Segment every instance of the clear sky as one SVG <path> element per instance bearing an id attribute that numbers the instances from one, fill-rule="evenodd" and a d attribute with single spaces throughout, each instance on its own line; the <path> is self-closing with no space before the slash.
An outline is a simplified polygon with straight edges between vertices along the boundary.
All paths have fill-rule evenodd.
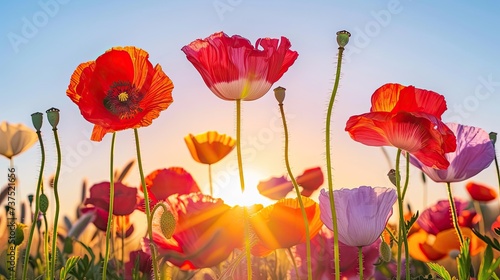
<path id="1" fill-rule="evenodd" d="M 81 183 L 84 178 L 91 184 L 109 180 L 108 169 L 111 134 L 100 143 L 89 141 L 92 127 L 81 115 L 77 107 L 65 94 L 71 75 L 79 63 L 95 59 L 110 47 L 132 45 L 148 50 L 152 64 L 159 63 L 175 85 L 172 104 L 150 127 L 139 129 L 145 174 L 159 168 L 180 166 L 192 173 L 199 185 L 206 188 L 208 179 L 206 166 L 195 162 L 190 156 L 182 138 L 189 133 L 196 134 L 211 130 L 235 136 L 235 103 L 220 100 L 206 87 L 198 73 L 179 49 L 197 38 L 204 38 L 217 31 L 244 36 L 253 42 L 260 37 L 288 37 L 300 57 L 276 85 L 287 88 L 285 104 L 291 134 L 290 155 L 294 173 L 298 175 L 305 169 L 317 166 L 325 167 L 324 139 L 326 108 L 333 84 L 337 49 L 335 32 L 345 29 L 352 33 L 351 41 L 347 46 L 340 87 L 333 114 L 332 151 L 335 188 L 363 186 L 391 186 L 386 176 L 389 168 L 380 148 L 365 146 L 352 140 L 344 130 L 346 120 L 352 115 L 369 111 L 371 93 L 381 85 L 392 82 L 433 90 L 445 96 L 449 107 L 443 119 L 481 127 L 488 131 L 500 131 L 498 108 L 500 104 L 500 32 L 499 3 L 495 1 L 412 1 L 408 0 L 374 1 L 257 1 L 251 0 L 151 1 L 41 0 L 37 1 L 3 1 L 0 5 L 0 121 L 25 124 L 31 127 L 31 113 L 57 107 L 62 111 L 59 132 L 63 155 L 63 167 L 59 186 L 64 208 L 72 215 L 79 196 Z M 255 188 L 256 181 L 286 174 L 283 156 L 283 136 L 277 103 L 271 91 L 261 99 L 243 103 L 242 141 L 247 154 L 244 164 L 248 188 Z M 22 194 L 34 193 L 40 162 L 40 151 L 37 145 L 15 159 Z M 231 171 L 237 158 L 235 152 L 213 167 L 217 195 L 229 201 L 239 190 L 237 174 Z M 115 166 L 121 167 L 136 156 L 132 130 L 117 133 Z M 47 148 L 46 178 L 54 173 L 56 156 L 50 126 L 45 122 L 43 134 Z M 422 208 L 422 189 L 419 172 L 412 168 L 409 196 L 415 209 Z M 446 198 L 445 186 L 429 183 L 429 202 Z M 496 187 L 495 170 L 491 167 L 473 179 Z M 132 186 L 139 186 L 138 170 L 136 165 L 126 182 Z M 463 183 L 455 183 L 455 195 L 467 198 Z M 7 173 L 8 160 L 0 158 L 0 164 Z M 394 159 L 395 149 L 389 147 L 390 156 Z"/>

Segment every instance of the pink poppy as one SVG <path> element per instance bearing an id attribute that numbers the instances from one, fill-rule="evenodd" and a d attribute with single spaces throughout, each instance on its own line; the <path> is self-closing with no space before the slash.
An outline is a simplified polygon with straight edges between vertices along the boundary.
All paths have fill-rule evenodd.
<path id="1" fill-rule="evenodd" d="M 303 188 L 301 194 L 301 195 L 309 197 L 315 191 L 324 183 L 324 178 L 323 173 L 320 167 L 316 167 L 314 168 L 306 169 L 303 173 L 296 178 L 297 184 L 301 186 Z"/>
<path id="2" fill-rule="evenodd" d="M 280 177 L 273 177 L 265 181 L 261 181 L 258 183 L 257 188 L 260 194 L 267 197 L 271 199 L 278 200 L 284 198 L 289 192 L 293 190 L 293 185 L 290 180 L 288 180 L 284 175 Z"/>
<path id="3" fill-rule="evenodd" d="M 417 158 L 410 156 L 410 162 L 415 166 L 420 169 L 435 182 L 459 182 L 471 178 L 489 166 L 494 159 L 495 153 L 494 147 L 487 132 L 480 128 L 453 123 L 446 124 L 456 136 L 457 144 L 456 150 L 445 154 L 445 158 L 450 162 L 450 166 L 446 169 L 441 170 L 437 170 L 421 163 Z"/>
<path id="4" fill-rule="evenodd" d="M 338 233 L 339 241 L 349 246 L 369 246 L 378 239 L 385 228 L 388 220 L 392 213 L 392 208 L 397 199 L 396 190 L 387 188 L 362 186 L 354 189 L 343 189 L 334 191 L 335 207 L 337 215 Z M 332 216 L 328 192 L 322 189 L 319 198 L 321 210 L 321 219 L 329 229 L 332 227 Z"/>
<path id="5" fill-rule="evenodd" d="M 452 132 L 441 120 L 441 116 L 446 109 L 446 103 L 443 96 L 431 91 L 416 88 L 412 86 L 405 86 L 397 84 L 385 84 L 374 92 L 372 96 L 372 106 L 369 113 L 350 117 L 346 124 L 346 130 L 354 140 L 370 146 L 393 146 L 409 153 L 418 159 L 427 166 L 444 170 L 450 165 L 444 154 L 456 150 L 456 139 Z"/>
<path id="6" fill-rule="evenodd" d="M 199 72 L 207 86 L 215 95 L 224 100 L 254 100 L 263 96 L 271 87 L 288 69 L 294 62 L 298 56 L 297 52 L 290 50 L 291 44 L 287 38 L 281 36 L 281 39 L 263 38 L 258 39 L 254 48 L 249 40 L 238 35 L 229 36 L 222 32 L 216 32 L 203 40 L 199 39 L 182 48 L 187 58 Z"/>

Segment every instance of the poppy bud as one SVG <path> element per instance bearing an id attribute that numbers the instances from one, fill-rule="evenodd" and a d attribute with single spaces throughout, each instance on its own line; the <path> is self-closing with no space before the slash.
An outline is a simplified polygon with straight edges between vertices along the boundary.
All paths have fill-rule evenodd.
<path id="1" fill-rule="evenodd" d="M 40 210 L 42 213 L 46 213 L 47 210 L 49 205 L 48 197 L 43 193 L 40 196 L 39 200 L 40 204 Z"/>
<path id="2" fill-rule="evenodd" d="M 57 129 L 57 126 L 59 122 L 59 109 L 52 107 L 46 111 L 48 120 L 51 125 L 54 128 L 52 129 Z"/>
<path id="3" fill-rule="evenodd" d="M 281 105 L 283 102 L 285 97 L 285 93 L 286 89 L 280 86 L 274 89 L 275 97 L 279 103 Z"/>
<path id="4" fill-rule="evenodd" d="M 349 38 L 351 35 L 348 31 L 344 30 L 340 31 L 339 31 L 335 34 L 337 34 L 337 42 L 339 46 L 339 47 L 343 48 L 348 44 L 349 40 Z"/>
<path id="5" fill-rule="evenodd" d="M 41 112 L 37 112 L 32 114 L 31 113 L 32 121 L 33 125 L 37 131 L 41 131 L 40 130 L 42 126 L 43 120 L 43 114 Z"/>
<path id="6" fill-rule="evenodd" d="M 28 226 L 25 226 L 27 225 L 21 223 L 17 223 L 16 225 L 15 234 L 14 245 L 18 246 L 23 243 L 24 238 L 24 234 L 23 229 Z"/>
<path id="7" fill-rule="evenodd" d="M 33 194 L 29 194 L 28 196 L 28 200 L 30 204 L 31 207 L 34 197 L 34 195 Z"/>
<path id="8" fill-rule="evenodd" d="M 489 135 L 489 137 L 493 144 L 494 146 L 496 143 L 497 137 L 497 133 L 495 132 L 490 132 Z"/>
<path id="9" fill-rule="evenodd" d="M 160 218 L 160 228 L 163 234 L 167 239 L 171 238 L 175 230 L 177 221 L 176 220 L 175 216 L 169 211 L 163 211 Z"/>
<path id="10" fill-rule="evenodd" d="M 392 254 L 390 246 L 385 242 L 381 242 L 379 250 L 380 256 L 381 259 L 386 262 L 390 262 L 392 258 Z"/>

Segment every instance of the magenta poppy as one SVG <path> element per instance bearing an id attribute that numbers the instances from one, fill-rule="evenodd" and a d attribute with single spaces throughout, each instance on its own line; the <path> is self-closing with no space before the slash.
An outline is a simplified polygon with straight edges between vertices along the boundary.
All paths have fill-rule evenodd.
<path id="1" fill-rule="evenodd" d="M 324 181 L 324 176 L 322 171 L 320 167 L 316 167 L 314 168 L 306 169 L 303 173 L 296 178 L 297 184 L 302 187 L 302 190 L 301 195 L 309 197 L 313 194 L 312 193 L 318 189 L 323 185 Z"/>
<path id="2" fill-rule="evenodd" d="M 453 123 L 446 124 L 456 136 L 457 144 L 456 150 L 445 154 L 445 158 L 450 162 L 450 166 L 446 169 L 441 170 L 437 170 L 421 163 L 419 159 L 410 155 L 410 162 L 415 166 L 420 169 L 435 182 L 459 182 L 471 178 L 489 166 L 494 159 L 495 155 L 494 147 L 487 132 L 480 128 Z"/>
<path id="3" fill-rule="evenodd" d="M 267 197 L 271 199 L 278 200 L 286 197 L 289 192 L 293 190 L 293 186 L 292 182 L 283 176 L 279 177 L 273 177 L 265 181 L 260 181 L 257 186 L 257 188 L 260 194 Z"/>
<path id="4" fill-rule="evenodd" d="M 259 38 L 253 47 L 249 40 L 238 35 L 229 36 L 222 32 L 216 32 L 203 40 L 199 39 L 182 48 L 187 58 L 199 72 L 207 86 L 215 95 L 224 100 L 254 100 L 263 96 L 271 87 L 288 69 L 294 62 L 298 56 L 297 52 L 290 50 L 291 44 L 287 38 L 281 36 L 281 39 Z"/>

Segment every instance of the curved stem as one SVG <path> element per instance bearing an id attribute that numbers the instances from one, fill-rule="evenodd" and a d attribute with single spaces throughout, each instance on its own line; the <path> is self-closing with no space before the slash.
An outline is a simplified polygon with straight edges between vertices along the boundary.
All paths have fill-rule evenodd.
<path id="1" fill-rule="evenodd" d="M 113 222 L 114 197 L 114 149 L 116 136 L 116 132 L 113 132 L 112 137 L 111 143 L 110 160 L 110 190 L 108 215 L 106 231 L 106 237 L 105 252 L 103 264 L 103 270 L 102 279 L 105 280 L 107 276 L 107 269 L 109 258 L 109 245 L 111 238 L 111 234 Z"/>
<path id="2" fill-rule="evenodd" d="M 243 170 L 242 158 L 241 145 L 241 99 L 236 99 L 236 139 L 237 157 L 239 176 L 241 188 L 242 192 L 244 192 L 245 186 Z M 249 225 L 248 217 L 248 213 L 246 208 L 244 208 L 245 238 L 245 246 L 247 265 L 247 278 L 252 279 L 251 255 Z"/>
<path id="3" fill-rule="evenodd" d="M 460 242 L 460 246 L 462 247 L 464 240 L 463 241 L 463 236 L 460 229 L 458 222 L 456 209 L 454 199 L 452 195 L 451 186 L 450 182 L 446 182 L 447 186 L 448 195 L 450 206 L 451 213 L 452 217 L 452 221 L 458 237 Z"/>
<path id="4" fill-rule="evenodd" d="M 332 215 L 332 219 L 334 235 L 334 255 L 335 277 L 336 280 L 340 280 L 340 268 L 339 245 L 337 224 L 337 220 L 333 191 L 332 172 L 330 140 L 331 118 L 333 106 L 338 88 L 340 77 L 341 68 L 342 56 L 344 49 L 343 47 L 339 47 L 337 66 L 335 81 L 328 107 L 326 121 L 326 154 L 327 176 L 329 194 L 330 206 Z"/>
<path id="5" fill-rule="evenodd" d="M 312 269 L 311 256 L 310 235 L 309 224 L 307 216 L 298 185 L 294 176 L 291 169 L 289 161 L 289 147 L 288 130 L 282 102 L 279 106 L 283 124 L 284 129 L 285 141 L 285 162 L 288 174 L 291 180 L 297 195 L 297 197 L 300 207 L 305 228 L 306 238 L 306 249 L 307 267 L 308 279 L 312 280 Z"/>
<path id="6" fill-rule="evenodd" d="M 407 153 L 406 160 L 405 183 L 403 188 L 402 199 L 404 201 L 406 193 L 409 183 L 410 164 L 410 158 L 408 154 Z"/>
<path id="7" fill-rule="evenodd" d="M 40 210 L 39 199 L 42 183 L 43 177 L 43 173 L 45 161 L 45 154 L 43 140 L 41 136 L 41 131 L 37 130 L 37 134 L 40 145 L 41 151 L 41 165 L 39 173 L 35 198 L 35 213 L 33 217 L 28 240 L 27 246 L 25 252 L 22 279 L 26 279 L 31 246 L 35 228 L 37 223 Z"/>
<path id="8" fill-rule="evenodd" d="M 152 218 L 150 211 L 150 207 L 147 187 L 145 182 L 145 178 L 143 170 L 141 155 L 140 148 L 139 138 L 137 129 L 135 127 L 134 132 L 138 164 L 141 181 L 141 184 L 144 196 L 145 206 L 145 210 L 147 218 L 149 225 Z M 152 227 L 148 225 L 148 236 L 150 240 L 150 247 L 152 260 L 154 279 L 161 279 L 159 274 L 157 260 L 156 251 L 156 247 L 153 238 Z"/>
<path id="9" fill-rule="evenodd" d="M 57 128 L 53 128 L 54 135 L 56 148 L 57 152 L 57 163 L 55 176 L 53 181 L 53 185 L 55 202 L 55 212 L 53 229 L 52 238 L 52 247 L 51 251 L 52 255 L 51 272 L 51 279 L 55 279 L 55 269 L 57 258 L 57 236 L 58 222 L 60 206 L 58 190 L 58 183 L 61 165 L 61 152 L 60 145 L 58 137 Z"/>
<path id="10" fill-rule="evenodd" d="M 362 246 L 358 246 L 358 253 L 359 269 L 359 278 L 360 280 L 364 279 L 363 272 L 364 272 L 363 263 L 363 257 Z"/>

